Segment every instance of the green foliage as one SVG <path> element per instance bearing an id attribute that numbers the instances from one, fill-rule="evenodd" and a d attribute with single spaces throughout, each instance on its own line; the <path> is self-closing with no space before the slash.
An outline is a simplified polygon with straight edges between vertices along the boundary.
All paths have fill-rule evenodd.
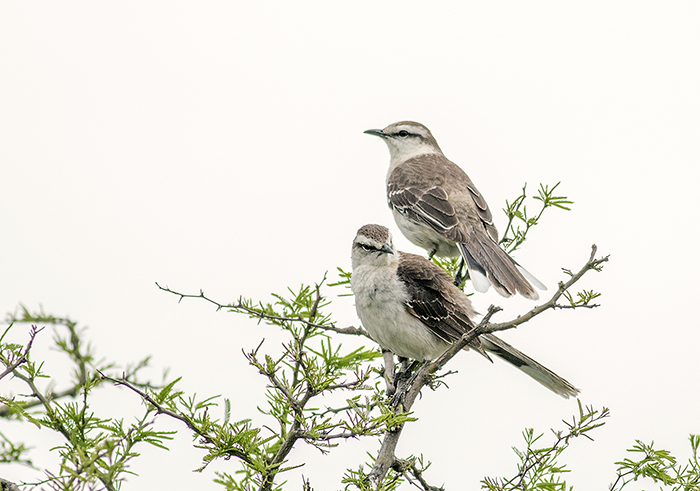
<path id="1" fill-rule="evenodd" d="M 281 354 L 273 355 L 262 351 L 263 344 L 245 353 L 246 360 L 268 381 L 267 402 L 259 411 L 277 422 L 277 427 L 255 425 L 250 417 L 231 422 L 230 401 L 219 396 L 200 398 L 195 394 L 187 394 L 178 388 L 179 378 L 158 386 L 137 381 L 136 373 L 148 363 L 141 362 L 118 377 L 108 375 L 115 365 L 96 362 L 92 348 L 83 344 L 84 334 L 73 321 L 41 313 L 33 314 L 24 308 L 16 323 L 46 323 L 55 325 L 54 346 L 68 356 L 72 366 L 70 387 L 62 392 L 41 391 L 35 382 L 42 378 L 49 378 L 29 355 L 31 342 L 40 330 L 32 328 L 30 342 L 25 345 L 2 343 L 1 359 L 9 374 L 25 382 L 36 397 L 3 396 L 4 416 L 27 421 L 63 434 L 65 442 L 54 449 L 62 459 L 58 471 L 45 470 L 45 478 L 33 484 L 46 484 L 55 489 L 91 489 L 97 481 L 106 489 L 119 489 L 127 470 L 126 462 L 138 455 L 133 449 L 142 442 L 164 448 L 171 434 L 154 429 L 155 420 L 163 416 L 179 420 L 193 432 L 197 447 L 206 450 L 201 470 L 216 459 L 236 459 L 240 468 L 232 473 L 218 473 L 216 481 L 228 489 L 280 489 L 277 476 L 301 464 L 292 462 L 291 453 L 296 443 L 309 444 L 326 453 L 345 439 L 380 435 L 415 419 L 408 414 L 393 411 L 378 384 L 369 384 L 371 375 L 382 371 L 371 364 L 381 355 L 377 349 L 346 349 L 329 335 L 335 326 L 324 309 L 330 303 L 321 293 L 321 283 L 274 295 L 271 304 L 242 299 L 234 305 L 220 307 L 275 325 L 288 335 Z M 92 391 L 109 383 L 128 387 L 147 403 L 144 415 L 129 426 L 121 420 L 95 414 L 89 404 Z M 20 462 L 28 451 L 24 445 L 6 439 L 0 450 L 7 461 Z M 325 396 L 335 392 L 348 393 L 344 403 L 321 408 Z M 223 404 L 223 419 L 216 418 L 213 409 Z M 78 397 L 80 402 L 61 402 L 65 397 Z"/>
<path id="2" fill-rule="evenodd" d="M 645 478 L 650 479 L 656 484 L 662 484 L 661 489 L 676 491 L 700 491 L 700 463 L 698 459 L 698 449 L 700 445 L 700 435 L 691 435 L 689 437 L 692 453 L 687 465 L 680 465 L 668 450 L 657 450 L 653 448 L 653 442 L 649 445 L 637 440 L 635 445 L 627 451 L 634 456 L 615 463 L 618 467 L 618 476 L 615 482 L 608 487 L 610 491 L 620 491 L 629 483 Z"/>
<path id="3" fill-rule="evenodd" d="M 451 277 L 456 277 L 460 269 L 464 269 L 463 262 L 461 256 L 452 258 L 447 257 L 443 257 L 433 256 L 431 259 L 432 261 L 446 271 Z M 467 274 L 464 280 L 459 286 L 461 290 L 463 289 L 469 277 Z"/>
<path id="4" fill-rule="evenodd" d="M 540 210 L 534 215 L 528 215 L 527 206 L 525 202 L 527 197 L 526 186 L 524 184 L 521 194 L 511 202 L 506 201 L 506 206 L 503 210 L 508 219 L 507 225 L 499 243 L 510 254 L 520 247 L 525 240 L 530 229 L 538 224 L 545 211 L 550 208 L 557 208 L 569 211 L 570 209 L 569 205 L 574 203 L 565 196 L 555 196 L 554 193 L 560 182 L 551 187 L 541 184 L 538 190 L 538 195 L 532 198 L 540 202 Z"/>
<path id="5" fill-rule="evenodd" d="M 399 485 L 404 482 L 402 470 L 391 468 L 384 479 L 378 486 L 374 487 L 370 484 L 368 471 L 366 473 L 366 468 L 371 469 L 375 460 L 373 455 L 368 454 L 369 460 L 365 465 L 358 466 L 358 470 L 348 469 L 342 479 L 342 483 L 346 485 L 344 489 L 347 491 L 355 489 L 359 491 L 393 491 L 397 489 Z"/>
<path id="6" fill-rule="evenodd" d="M 57 470 L 44 469 L 44 478 L 32 484 L 37 485 L 45 484 L 51 489 L 92 489 L 98 482 L 106 490 L 118 490 L 126 474 L 130 474 L 126 464 L 138 454 L 134 447 L 143 443 L 165 448 L 164 442 L 172 438 L 170 433 L 153 429 L 153 413 L 148 411 L 131 424 L 125 424 L 123 420 L 96 415 L 90 408 L 90 394 L 103 383 L 99 371 L 111 369 L 114 365 L 95 362 L 91 347 L 82 344 L 83 331 L 77 329 L 77 324 L 69 319 L 56 317 L 42 313 L 32 313 L 22 307 L 22 315 L 18 319 L 11 315 L 10 324 L 0 340 L 0 362 L 7 368 L 3 376 L 10 373 L 29 388 L 28 395 L 1 395 L 0 399 L 4 406 L 0 412 L 0 416 L 29 422 L 39 427 L 53 430 L 63 437 L 64 442 L 53 449 L 60 457 L 60 464 Z M 34 338 L 42 331 L 34 326 L 29 330 L 30 340 L 23 346 L 3 342 L 5 336 L 16 323 L 41 323 L 54 325 L 54 345 L 57 350 L 67 355 L 72 365 L 70 386 L 65 390 L 56 392 L 50 388 L 59 382 L 43 372 L 43 362 L 33 361 L 30 351 Z M 2 454 L 5 458 L 29 464 L 25 456 L 27 449 L 24 443 L 10 442 L 3 434 Z M 133 368 L 125 369 L 124 374 L 136 383 L 136 373 L 148 363 L 145 359 Z M 41 390 L 37 384 L 44 378 L 48 382 L 47 389 Z M 67 397 L 79 397 L 79 402 L 62 402 Z"/>
<path id="7" fill-rule="evenodd" d="M 278 489 L 277 476 L 302 464 L 293 462 L 292 450 L 299 441 L 311 445 L 326 454 L 343 439 L 380 435 L 388 429 L 411 419 L 408 415 L 396 414 L 389 410 L 378 388 L 368 383 L 373 370 L 370 363 L 381 355 L 376 349 L 345 349 L 328 334 L 334 327 L 330 315 L 323 312 L 330 302 L 320 292 L 325 279 L 313 287 L 303 285 L 297 290 L 288 290 L 286 295 L 273 294 L 274 302 L 264 303 L 241 298 L 233 305 L 216 304 L 219 308 L 242 314 L 277 327 L 288 336 L 281 354 L 273 355 L 262 351 L 263 343 L 244 354 L 250 365 L 267 380 L 266 406 L 259 407 L 259 411 L 276 422 L 276 426 L 255 426 L 250 418 L 233 423 L 228 422 L 230 407 L 226 402 L 223 421 L 213 417 L 209 408 L 220 400 L 218 396 L 198 402 L 175 389 L 177 380 L 158 392 L 131 387 L 127 381 L 115 381 L 131 388 L 151 404 L 159 413 L 173 417 L 185 423 L 199 441 L 197 446 L 207 450 L 201 470 L 214 460 L 236 458 L 240 468 L 232 473 L 218 473 L 216 481 L 228 489 Z M 344 404 L 320 409 L 318 405 L 330 393 L 364 391 L 367 396 L 353 395 L 346 399 Z M 200 293 L 197 297 L 213 302 Z"/>
<path id="8" fill-rule="evenodd" d="M 333 283 L 329 283 L 329 286 L 334 287 L 338 286 L 342 286 L 347 289 L 351 288 L 350 282 L 352 274 L 352 272 L 343 270 L 341 267 L 337 267 L 337 272 L 339 277 L 338 281 Z M 339 297 L 350 296 L 354 295 L 351 293 L 346 293 L 342 294 L 338 294 Z"/>
<path id="9" fill-rule="evenodd" d="M 362 491 L 394 491 L 401 484 L 407 481 L 420 489 L 427 491 L 445 491 L 442 487 L 433 486 L 427 483 L 423 477 L 423 473 L 430 467 L 431 462 L 425 462 L 422 455 L 417 457 L 412 455 L 404 459 L 399 459 L 389 470 L 386 477 L 375 488 L 370 485 L 369 474 L 365 471 L 366 467 L 371 469 L 375 462 L 375 458 L 372 454 L 368 454 L 369 461 L 363 465 L 359 466 L 357 470 L 349 469 L 343 477 L 342 483 L 346 484 L 345 491 L 356 489 Z"/>
<path id="10" fill-rule="evenodd" d="M 596 292 L 592 290 L 583 290 L 576 293 L 576 298 L 568 291 L 564 292 L 563 295 L 569 303 L 569 306 L 573 308 L 580 307 L 584 307 L 597 306 L 597 304 L 593 304 L 592 300 L 601 296 L 601 293 Z"/>
<path id="11" fill-rule="evenodd" d="M 574 294 L 567 290 L 563 291 L 562 294 L 568 302 L 568 305 L 562 305 L 561 308 L 571 308 L 573 309 L 582 307 L 589 308 L 598 307 L 598 304 L 593 303 L 594 300 L 602 295 L 602 294 L 593 290 L 584 290 L 581 291 Z M 602 271 L 602 263 L 591 263 L 591 269 L 599 272 Z M 562 271 L 571 278 L 574 279 L 576 275 L 570 270 L 562 267 Z"/>
<path id="12" fill-rule="evenodd" d="M 5 463 L 18 463 L 30 466 L 32 466 L 32 461 L 26 456 L 29 452 L 30 448 L 26 447 L 22 442 L 14 442 L 7 438 L 4 434 L 0 433 L 0 464 Z"/>
<path id="13" fill-rule="evenodd" d="M 516 475 L 510 479 L 500 478 L 485 478 L 482 482 L 482 488 L 492 491 L 508 491 L 513 490 L 530 491 L 566 491 L 574 488 L 568 486 L 563 478 L 565 473 L 570 472 L 560 461 L 561 454 L 568 448 L 572 439 L 583 436 L 591 440 L 589 432 L 604 425 L 603 419 L 609 417 L 609 409 L 596 410 L 591 407 L 584 407 L 579 399 L 578 403 L 579 415 L 570 423 L 564 422 L 568 428 L 564 431 L 554 431 L 555 439 L 553 445 L 538 447 L 542 434 L 536 436 L 533 429 L 526 429 L 523 433 L 526 446 L 524 450 L 512 448 L 520 461 Z"/>
<path id="14" fill-rule="evenodd" d="M 589 432 L 604 425 L 603 419 L 609 417 L 609 411 L 606 407 L 599 411 L 589 407 L 583 407 L 579 400 L 579 416 L 570 423 L 566 423 L 567 427 L 566 431 L 556 431 L 554 444 L 541 447 L 536 446 L 544 434 L 535 435 L 533 429 L 526 429 L 523 434 L 525 442 L 525 450 L 513 449 L 519 460 L 517 475 L 509 479 L 497 478 L 485 478 L 482 482 L 482 488 L 491 491 L 509 491 L 513 490 L 526 491 L 565 491 L 573 489 L 564 478 L 569 471 L 561 460 L 563 452 L 568 449 L 572 439 L 581 436 L 591 439 Z M 700 445 L 700 435 L 690 435 L 691 455 L 687 464 L 681 465 L 669 451 L 653 449 L 653 443 L 649 445 L 639 441 L 627 451 L 633 455 L 617 463 L 617 479 L 608 487 L 609 491 L 621 491 L 627 484 L 643 479 L 650 479 L 653 483 L 662 485 L 661 490 L 678 491 L 700 491 L 700 463 L 698 459 L 698 449 Z"/>

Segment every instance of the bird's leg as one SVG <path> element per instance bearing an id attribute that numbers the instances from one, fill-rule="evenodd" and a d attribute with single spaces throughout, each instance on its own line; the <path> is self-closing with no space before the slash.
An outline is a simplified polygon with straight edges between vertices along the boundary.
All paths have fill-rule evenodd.
<path id="1" fill-rule="evenodd" d="M 433 256 L 436 254 L 437 250 L 437 246 L 430 251 L 428 256 L 428 260 L 432 260 Z"/>
<path id="2" fill-rule="evenodd" d="M 468 269 L 466 269 L 466 264 L 463 257 L 461 259 L 454 279 L 454 283 L 458 288 L 468 277 Z M 463 270 L 467 270 L 463 273 Z"/>
<path id="3" fill-rule="evenodd" d="M 397 374 L 396 379 L 396 391 L 391 400 L 391 404 L 393 407 L 397 407 L 402 404 L 406 394 L 408 391 L 414 379 L 417 372 L 417 368 L 423 364 L 418 361 L 414 361 L 404 358 L 400 358 L 401 364 L 401 368 Z"/>
<path id="4" fill-rule="evenodd" d="M 431 362 L 430 360 L 426 360 L 422 362 L 415 361 L 413 367 L 414 365 L 415 369 L 408 380 L 405 385 L 405 392 L 409 389 L 415 380 L 421 368 L 425 365 Z"/>
<path id="5" fill-rule="evenodd" d="M 404 380 L 410 377 L 410 375 L 417 362 L 403 357 L 399 357 L 399 362 L 402 364 L 397 374 L 397 387 Z"/>
<path id="6" fill-rule="evenodd" d="M 384 361 L 384 376 L 387 386 L 386 392 L 388 396 L 392 396 L 396 391 L 396 382 L 395 365 L 392 351 L 387 350 L 383 350 L 382 353 Z"/>

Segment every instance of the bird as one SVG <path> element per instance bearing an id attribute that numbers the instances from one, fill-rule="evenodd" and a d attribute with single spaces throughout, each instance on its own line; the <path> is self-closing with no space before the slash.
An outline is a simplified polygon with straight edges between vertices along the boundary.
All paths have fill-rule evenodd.
<path id="1" fill-rule="evenodd" d="M 357 314 L 371 338 L 383 348 L 400 357 L 420 361 L 435 360 L 464 334 L 475 327 L 473 320 L 477 315 L 468 296 L 453 284 L 452 278 L 441 268 L 422 256 L 395 250 L 390 230 L 382 225 L 368 224 L 359 229 L 353 242 L 351 258 L 352 264 L 351 287 L 354 295 Z M 496 336 L 489 333 L 475 338 L 465 349 L 474 349 L 490 360 L 488 353 L 494 354 L 522 371 L 550 390 L 566 398 L 577 395 L 580 391 L 564 379 Z"/>
<path id="2" fill-rule="evenodd" d="M 388 203 L 399 229 L 411 243 L 427 250 L 431 259 L 435 254 L 439 257 L 462 257 L 476 292 L 486 292 L 491 285 L 501 296 L 508 297 L 518 293 L 527 298 L 536 300 L 540 297 L 534 287 L 545 290 L 545 285 L 514 261 L 498 244 L 498 233 L 487 202 L 466 173 L 457 165 L 446 158 L 429 129 L 422 124 L 410 121 L 402 121 L 390 125 L 383 129 L 370 129 L 363 133 L 380 137 L 388 146 L 390 153 L 390 162 L 386 180 Z"/>

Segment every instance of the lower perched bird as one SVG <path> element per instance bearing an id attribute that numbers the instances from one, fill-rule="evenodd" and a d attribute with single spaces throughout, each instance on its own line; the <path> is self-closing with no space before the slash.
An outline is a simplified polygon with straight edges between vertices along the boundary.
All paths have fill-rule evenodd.
<path id="1" fill-rule="evenodd" d="M 357 313 L 371 337 L 382 347 L 401 357 L 422 361 L 436 359 L 465 333 L 474 328 L 473 318 L 476 314 L 468 297 L 453 284 L 451 277 L 436 265 L 421 256 L 395 251 L 391 235 L 387 228 L 380 225 L 370 224 L 360 228 L 353 242 L 351 287 L 355 297 Z M 492 353 L 518 368 L 552 391 L 566 398 L 578 394 L 578 389 L 551 371 L 492 334 L 485 334 L 476 339 L 466 349 L 475 349 L 488 358 L 487 352 Z"/>
<path id="2" fill-rule="evenodd" d="M 388 203 L 400 230 L 411 242 L 427 250 L 430 256 L 455 257 L 462 255 L 476 291 L 485 292 L 492 285 L 499 294 L 507 297 L 518 293 L 527 298 L 538 300 L 539 296 L 534 287 L 546 290 L 544 285 L 512 259 L 498 244 L 498 233 L 492 219 L 492 215 L 486 202 L 469 177 L 460 167 L 446 158 L 429 129 L 420 123 L 403 121 L 388 126 L 382 130 L 374 129 L 364 132 L 382 138 L 390 149 L 390 163 L 386 179 Z"/>

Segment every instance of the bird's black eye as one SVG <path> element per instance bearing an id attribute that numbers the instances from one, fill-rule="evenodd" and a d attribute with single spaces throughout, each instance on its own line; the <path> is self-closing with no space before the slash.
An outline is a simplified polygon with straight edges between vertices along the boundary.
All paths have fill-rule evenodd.
<path id="1" fill-rule="evenodd" d="M 366 244 L 361 243 L 359 244 L 361 248 L 367 251 L 375 250 L 375 248 L 371 246 Z"/>
<path id="2" fill-rule="evenodd" d="M 398 135 L 403 138 L 407 137 L 409 134 L 406 130 L 402 130 L 398 132 Z"/>

